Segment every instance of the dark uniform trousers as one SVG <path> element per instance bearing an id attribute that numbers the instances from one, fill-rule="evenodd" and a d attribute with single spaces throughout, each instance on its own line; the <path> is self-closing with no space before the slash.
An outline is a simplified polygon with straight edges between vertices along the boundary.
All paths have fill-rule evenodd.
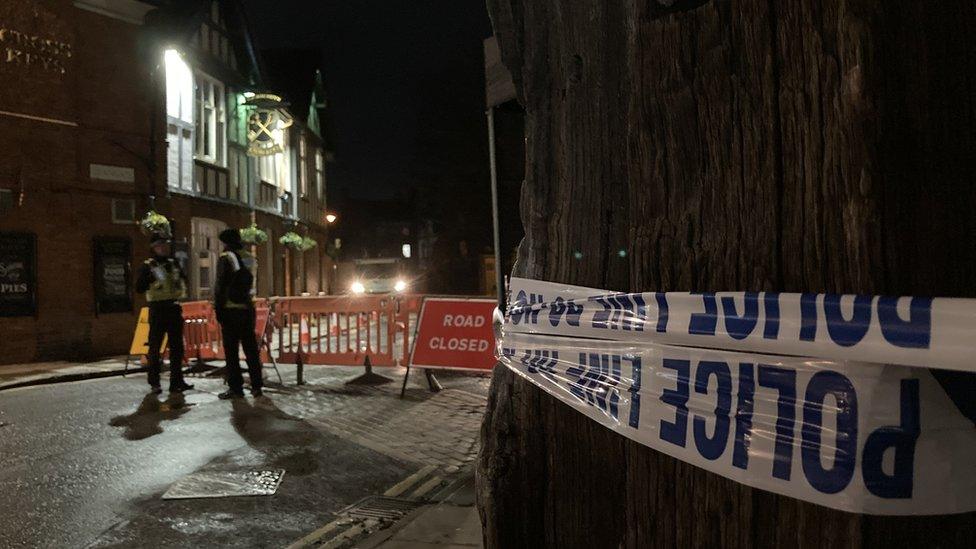
<path id="1" fill-rule="evenodd" d="M 151 386 L 160 386 L 161 358 L 161 349 L 164 335 L 168 341 L 170 364 L 170 387 L 183 384 L 182 367 L 184 354 L 183 337 L 183 319 L 181 306 L 175 302 L 149 303 L 148 370 L 148 381 Z"/>
<path id="2" fill-rule="evenodd" d="M 226 364 L 226 372 L 228 385 L 231 390 L 238 393 L 243 391 L 243 379 L 239 361 L 239 346 L 243 348 L 250 378 L 252 391 L 260 389 L 263 385 L 262 374 L 262 365 L 255 332 L 256 312 L 254 308 L 236 309 L 223 310 L 221 326 Z"/>

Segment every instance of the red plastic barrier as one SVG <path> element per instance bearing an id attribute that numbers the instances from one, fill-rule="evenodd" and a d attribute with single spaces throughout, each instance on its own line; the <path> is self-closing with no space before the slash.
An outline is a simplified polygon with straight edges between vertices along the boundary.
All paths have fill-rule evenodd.
<path id="1" fill-rule="evenodd" d="M 222 334 L 211 303 L 206 301 L 182 302 L 184 325 L 184 351 L 186 360 L 195 359 L 202 361 L 211 360 L 221 360 L 225 358 L 222 343 Z M 267 299 L 256 300 L 256 319 L 255 334 L 260 344 L 264 336 L 270 315 L 270 306 Z M 269 361 L 270 357 L 266 351 L 262 351 L 262 360 Z"/>
<path id="2" fill-rule="evenodd" d="M 209 302 L 203 301 L 182 303 L 184 324 L 184 351 L 187 359 L 194 358 L 198 360 L 210 360 L 222 358 L 221 337 L 212 306 Z"/>
<path id="3" fill-rule="evenodd" d="M 278 361 L 285 362 L 330 365 L 362 365 L 368 355 L 372 366 L 397 366 L 405 360 L 410 334 L 407 330 L 411 322 L 411 314 L 419 309 L 419 301 L 413 301 L 410 296 L 338 296 L 282 298 L 276 301 L 279 340 Z M 402 338 L 399 349 L 397 343 L 398 337 Z"/>

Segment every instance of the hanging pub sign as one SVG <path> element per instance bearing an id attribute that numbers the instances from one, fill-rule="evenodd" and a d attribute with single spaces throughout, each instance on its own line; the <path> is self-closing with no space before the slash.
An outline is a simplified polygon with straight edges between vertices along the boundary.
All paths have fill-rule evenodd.
<path id="1" fill-rule="evenodd" d="M 33 316 L 36 311 L 36 238 L 34 234 L 18 233 L 0 233 L 0 317 Z"/>
<path id="2" fill-rule="evenodd" d="M 94 290 L 97 313 L 108 313 L 131 312 L 133 307 L 133 303 L 131 291 L 131 241 L 126 238 L 96 237 L 94 241 Z"/>
<path id="3" fill-rule="evenodd" d="M 283 141 L 283 131 L 294 123 L 291 117 L 284 109 L 289 105 L 282 101 L 282 97 L 272 94 L 256 94 L 247 100 L 244 104 L 253 108 L 248 118 L 248 156 L 267 156 L 284 152 Z"/>

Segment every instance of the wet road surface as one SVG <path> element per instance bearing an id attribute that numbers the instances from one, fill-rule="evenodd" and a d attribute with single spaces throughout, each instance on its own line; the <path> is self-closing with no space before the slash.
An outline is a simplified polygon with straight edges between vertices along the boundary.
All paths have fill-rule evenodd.
<path id="1" fill-rule="evenodd" d="M 370 494 L 379 493 L 413 471 L 411 465 L 324 432 L 282 411 L 274 402 L 285 402 L 291 395 L 271 389 L 267 402 L 246 401 L 224 402 L 215 397 L 224 387 L 218 380 L 193 380 L 201 390 L 188 392 L 184 399 L 148 396 L 142 375 L 12 390 L 0 393 L 0 537 L 0 547 L 174 547 L 201 546 L 282 547 L 330 519 L 331 513 Z M 285 468 L 285 477 L 275 496 L 162 501 L 159 496 L 174 482 L 193 471 Z"/>

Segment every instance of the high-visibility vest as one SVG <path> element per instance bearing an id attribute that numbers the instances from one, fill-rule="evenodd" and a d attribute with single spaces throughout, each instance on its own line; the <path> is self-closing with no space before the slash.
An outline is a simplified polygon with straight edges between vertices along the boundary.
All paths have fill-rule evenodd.
<path id="1" fill-rule="evenodd" d="M 148 302 L 175 301 L 186 297 L 186 285 L 181 275 L 179 268 L 173 260 L 158 261 L 154 259 L 150 259 L 145 262 L 149 267 L 152 274 L 152 281 L 147 289 L 146 296 Z"/>

